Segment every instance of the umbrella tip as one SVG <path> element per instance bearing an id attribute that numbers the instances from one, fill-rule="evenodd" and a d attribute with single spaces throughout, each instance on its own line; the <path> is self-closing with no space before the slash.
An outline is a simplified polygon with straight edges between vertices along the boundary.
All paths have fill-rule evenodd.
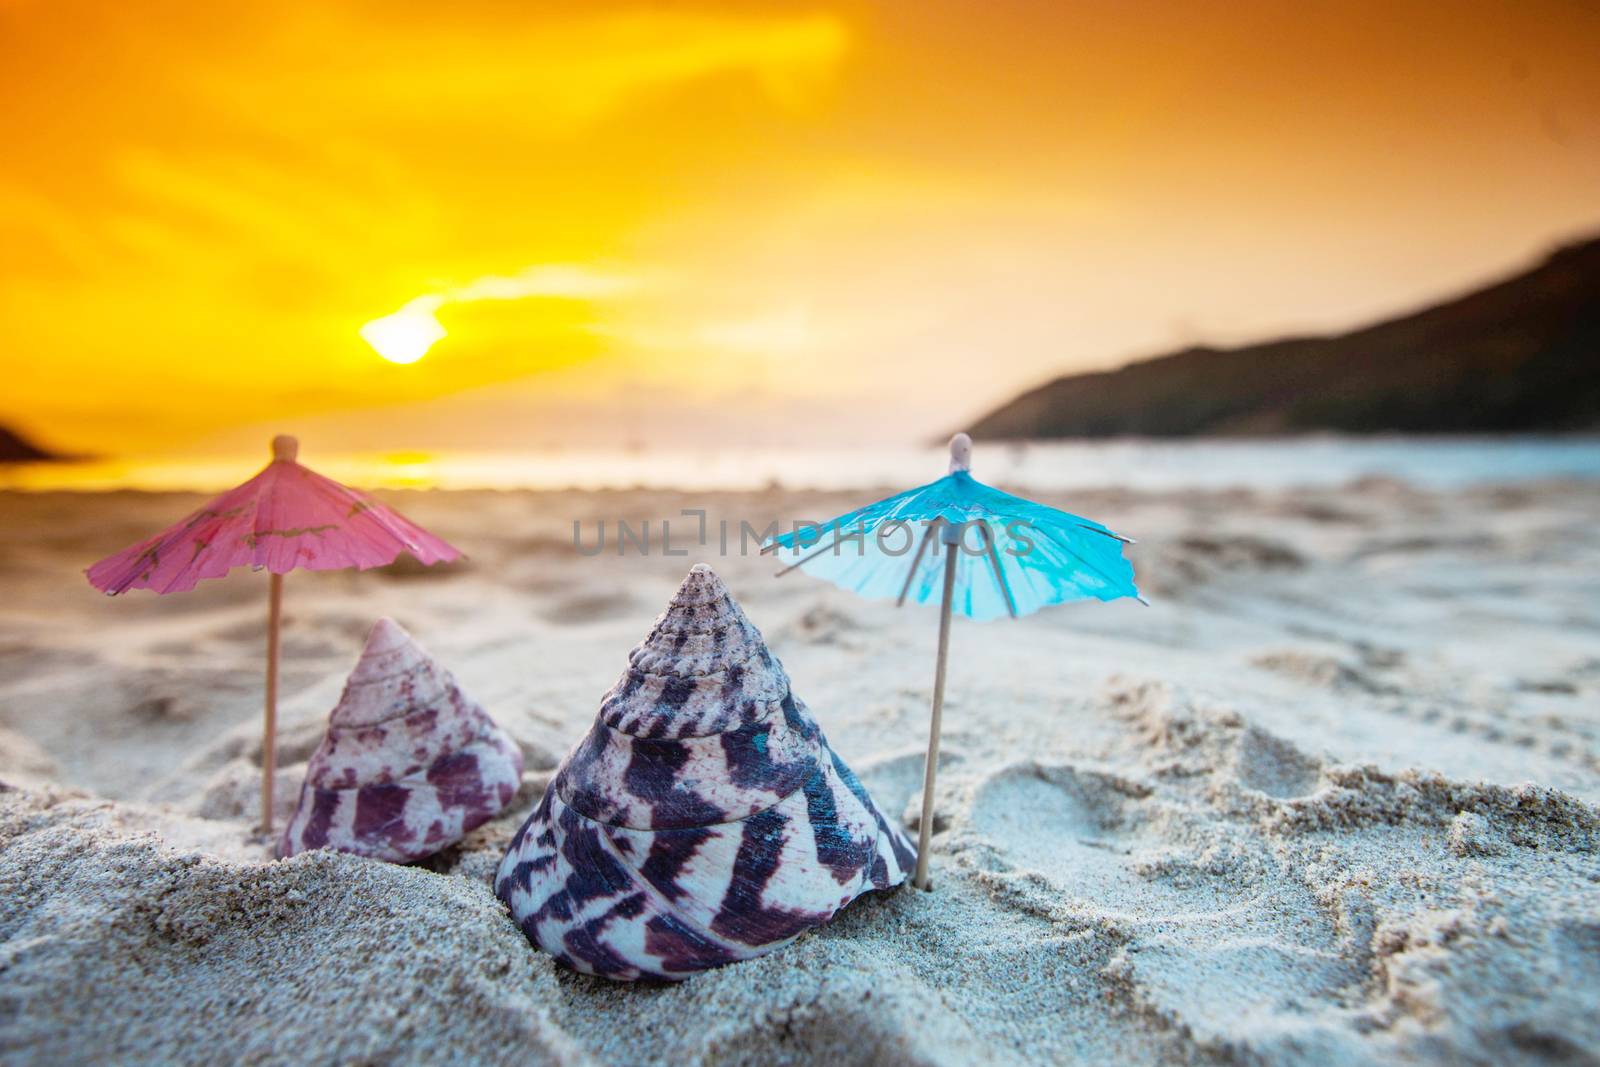
<path id="1" fill-rule="evenodd" d="M 287 461 L 292 462 L 297 459 L 298 447 L 298 439 L 291 435 L 281 434 L 274 437 L 271 442 L 272 457 L 276 461 Z"/>
<path id="2" fill-rule="evenodd" d="M 964 432 L 957 432 L 949 441 L 950 457 L 950 463 L 949 472 L 970 471 L 972 443 L 970 436 Z"/>

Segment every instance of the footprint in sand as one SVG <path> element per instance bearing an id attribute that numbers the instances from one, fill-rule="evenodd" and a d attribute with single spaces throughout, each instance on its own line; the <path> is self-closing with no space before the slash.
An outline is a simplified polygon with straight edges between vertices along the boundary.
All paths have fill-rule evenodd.
<path id="1" fill-rule="evenodd" d="M 864 761 L 852 768 L 885 813 L 901 812 L 902 825 L 914 831 L 920 818 L 923 780 L 926 754 L 918 748 L 890 756 Z M 938 767 L 943 782 L 949 783 L 949 772 L 964 761 L 959 751 L 946 747 L 940 751 Z M 938 833 L 947 829 L 948 817 L 942 808 L 935 815 L 933 830 Z"/>
<path id="2" fill-rule="evenodd" d="M 294 629 L 285 634 L 284 652 L 286 656 L 346 655 L 359 648 L 372 626 L 373 618 L 365 613 L 327 610 L 303 610 L 295 621 Z M 256 655 L 265 638 L 265 618 L 252 611 L 249 617 L 216 628 L 203 636 L 204 640 L 240 646 L 251 656 Z M 175 655 L 192 654 L 194 635 L 185 635 L 178 640 L 161 646 L 163 652 Z"/>
<path id="3" fill-rule="evenodd" d="M 1376 676 L 1368 667 L 1381 665 L 1385 660 L 1380 656 L 1358 665 L 1337 656 L 1304 649 L 1289 648 L 1266 651 L 1251 658 L 1251 665 L 1316 688 L 1339 692 L 1386 694 L 1398 692 L 1396 687 Z"/>
<path id="4" fill-rule="evenodd" d="M 0 677 L 4 677 L 7 687 L 36 678 L 43 678 L 60 671 L 87 672 L 100 664 L 100 657 L 94 652 L 69 649 L 58 649 L 21 640 L 0 639 Z"/>
<path id="5" fill-rule="evenodd" d="M 1103 972 L 1134 1006 L 1208 1038 L 1226 1032 L 1229 1020 L 1291 1012 L 1303 1003 L 1332 1000 L 1363 976 L 1361 965 L 1340 958 L 1337 932 L 1301 884 L 1279 880 L 1241 853 L 1259 851 L 1259 842 L 1243 841 L 1231 846 L 1125 779 L 1078 767 L 1026 765 L 1010 768 L 983 784 L 971 812 L 972 838 L 988 842 L 973 852 L 994 859 L 993 869 L 1025 871 L 1023 890 L 1052 905 L 1075 905 L 1113 922 L 1132 939 Z M 1262 750 L 1242 759 L 1261 784 L 1293 792 L 1310 772 L 1282 751 L 1266 751 L 1276 739 L 1264 735 L 1252 743 Z"/>
<path id="6" fill-rule="evenodd" d="M 976 847 L 980 866 L 995 870 L 1026 870 L 1039 875 L 1065 899 L 1080 902 L 1102 913 L 1144 920 L 1213 913 L 1249 899 L 1251 882 L 1215 856 L 1202 857 L 1192 843 L 1174 839 L 1178 830 L 1161 814 L 1139 784 L 1110 775 L 1073 767 L 1026 764 L 1003 770 L 979 787 L 960 837 Z"/>
<path id="7" fill-rule="evenodd" d="M 864 646 L 859 634 L 863 628 L 856 618 L 828 604 L 816 603 L 774 629 L 773 638 L 777 641 L 815 645 L 832 646 L 848 650 L 857 650 Z"/>
<path id="8" fill-rule="evenodd" d="M 1321 762 L 1304 753 L 1288 741 L 1255 727 L 1249 727 L 1240 738 L 1232 760 L 1232 770 L 1242 785 L 1278 799 L 1287 799 L 1307 795 L 1315 790 L 1320 776 Z"/>
<path id="9" fill-rule="evenodd" d="M 571 625 L 600 622 L 629 615 L 635 600 L 626 590 L 618 588 L 596 591 L 562 598 L 540 610 L 539 615 L 549 622 Z"/>

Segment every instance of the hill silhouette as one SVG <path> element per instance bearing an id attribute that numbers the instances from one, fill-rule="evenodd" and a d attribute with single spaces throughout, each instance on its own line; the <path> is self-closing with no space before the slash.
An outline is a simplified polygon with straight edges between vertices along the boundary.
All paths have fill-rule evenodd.
<path id="1" fill-rule="evenodd" d="M 3 426 L 0 426 L 0 462 L 42 461 L 63 458 L 43 449 Z"/>
<path id="2" fill-rule="evenodd" d="M 970 428 L 975 437 L 998 438 L 1281 434 L 1311 431 L 1437 433 L 1600 430 L 1600 237 L 1561 248 L 1531 270 L 1437 305 L 1340 335 L 1296 337 L 1232 348 L 1195 347 L 1107 372 L 1066 376 L 1029 391 L 982 417 Z"/>

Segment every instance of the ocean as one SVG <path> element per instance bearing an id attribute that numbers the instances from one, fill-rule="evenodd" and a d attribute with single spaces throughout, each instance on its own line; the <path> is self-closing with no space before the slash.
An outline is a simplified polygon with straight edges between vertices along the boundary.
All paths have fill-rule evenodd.
<path id="1" fill-rule="evenodd" d="M 1073 441 L 977 445 L 973 474 L 990 483 L 1041 490 L 1117 487 L 1136 490 L 1320 487 L 1344 485 L 1368 477 L 1392 478 L 1430 489 L 1557 479 L 1600 479 L 1600 437 L 1421 438 L 1316 436 L 1291 438 Z M 539 450 L 522 452 L 417 452 L 302 454 L 313 468 L 349 484 L 374 488 L 508 489 L 577 489 L 666 488 L 693 490 L 787 488 L 842 489 L 907 486 L 929 481 L 945 473 L 944 447 L 828 446 L 744 449 Z M 135 457 L 67 463 L 0 465 L 0 490 L 217 490 L 236 484 L 263 464 L 262 456 Z"/>

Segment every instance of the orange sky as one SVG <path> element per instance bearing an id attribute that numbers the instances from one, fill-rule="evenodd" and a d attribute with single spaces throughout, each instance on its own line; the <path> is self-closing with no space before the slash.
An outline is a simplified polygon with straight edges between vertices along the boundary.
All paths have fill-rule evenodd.
<path id="1" fill-rule="evenodd" d="M 236 5 L 0 0 L 0 417 L 57 446 L 115 453 L 256 446 L 264 425 L 315 435 L 323 447 L 383 449 L 671 440 L 919 439 L 1060 370 L 1104 366 L 1198 340 L 1241 341 L 1288 329 L 1340 328 L 1515 268 L 1556 241 L 1600 229 L 1600 9 L 1590 3 L 952 3 L 677 6 L 540 5 L 509 2 Z M 381 360 L 357 330 L 408 305 L 434 317 L 448 334 L 408 367 Z"/>

